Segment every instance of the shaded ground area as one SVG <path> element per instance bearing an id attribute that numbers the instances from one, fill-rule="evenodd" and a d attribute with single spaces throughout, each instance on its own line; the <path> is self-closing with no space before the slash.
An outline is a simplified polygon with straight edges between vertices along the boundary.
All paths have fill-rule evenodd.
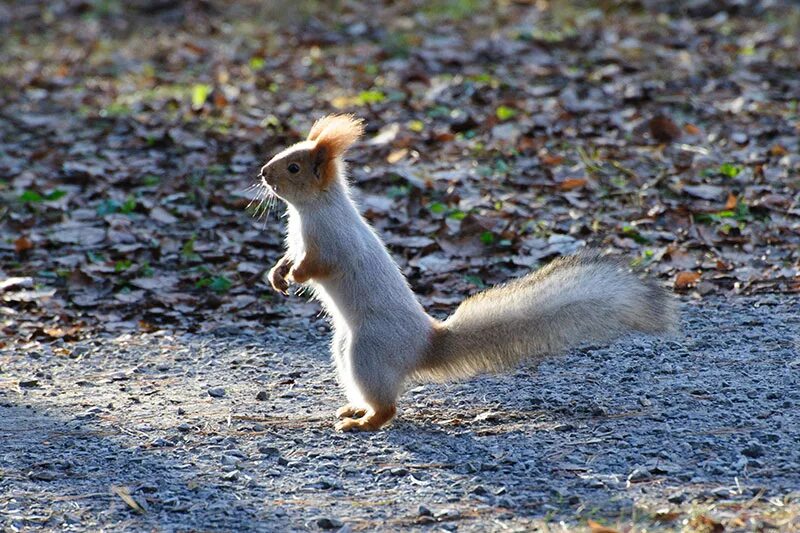
<path id="1" fill-rule="evenodd" d="M 239 332 L 232 336 L 159 333 L 105 337 L 89 342 L 31 345 L 16 353 L 3 352 L 0 397 L 0 514 L 5 528 L 39 527 L 60 530 L 283 530 L 341 527 L 371 531 L 378 527 L 441 528 L 471 531 L 529 530 L 534 525 L 573 529 L 593 521 L 616 527 L 711 530 L 721 524 L 730 529 L 776 528 L 787 532 L 798 529 L 800 450 L 800 355 L 795 303 L 764 296 L 684 305 L 684 335 L 668 340 L 634 338 L 610 348 L 588 348 L 509 375 L 481 378 L 458 384 L 415 386 L 403 397 L 400 416 L 390 430 L 368 436 L 333 433 L 333 411 L 341 403 L 322 337 L 295 327 L 258 334 Z"/>

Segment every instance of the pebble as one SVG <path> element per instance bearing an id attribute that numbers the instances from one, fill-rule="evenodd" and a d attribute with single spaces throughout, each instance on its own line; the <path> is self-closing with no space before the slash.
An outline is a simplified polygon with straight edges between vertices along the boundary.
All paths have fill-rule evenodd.
<path id="1" fill-rule="evenodd" d="M 765 452 L 764 446 L 756 441 L 750 441 L 748 445 L 741 450 L 742 455 L 752 458 L 757 458 L 763 456 Z"/>
<path id="2" fill-rule="evenodd" d="M 269 394 L 265 391 L 263 390 L 258 392 L 255 398 L 259 401 L 265 401 L 269 399 Z"/>
<path id="3" fill-rule="evenodd" d="M 211 397 L 220 398 L 225 396 L 226 392 L 224 388 L 222 387 L 215 387 L 213 388 L 209 388 L 207 392 Z"/>
<path id="4" fill-rule="evenodd" d="M 636 468 L 628 475 L 627 479 L 628 483 L 641 481 L 647 480 L 652 478 L 651 474 L 646 469 L 642 468 Z"/>
<path id="5" fill-rule="evenodd" d="M 686 499 L 686 495 L 683 493 L 679 492 L 668 496 L 667 501 L 674 504 L 679 504 L 683 503 Z"/>
<path id="6" fill-rule="evenodd" d="M 323 529 L 337 529 L 341 528 L 345 524 L 340 520 L 335 518 L 322 516 L 315 519 L 315 522 L 317 526 Z"/>
<path id="7" fill-rule="evenodd" d="M 239 471 L 237 470 L 233 470 L 222 474 L 221 478 L 226 481 L 233 481 L 238 479 L 239 475 Z"/>
<path id="8" fill-rule="evenodd" d="M 458 510 L 452 509 L 444 509 L 437 512 L 435 512 L 433 516 L 438 520 L 453 520 L 458 518 L 462 515 Z"/>

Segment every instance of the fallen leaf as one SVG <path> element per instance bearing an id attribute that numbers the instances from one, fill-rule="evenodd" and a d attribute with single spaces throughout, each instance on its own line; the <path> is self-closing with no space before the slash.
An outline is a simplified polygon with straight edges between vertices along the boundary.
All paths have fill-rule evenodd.
<path id="1" fill-rule="evenodd" d="M 678 139 L 681 135 L 681 130 L 670 118 L 663 115 L 657 115 L 649 120 L 648 125 L 649 132 L 654 139 L 662 143 L 668 143 Z"/>
<path id="2" fill-rule="evenodd" d="M 688 123 L 683 126 L 684 131 L 688 134 L 691 135 L 697 135 L 701 133 L 701 130 L 696 126 L 692 124 Z"/>
<path id="3" fill-rule="evenodd" d="M 620 533 L 617 529 L 605 526 L 593 520 L 588 520 L 587 523 L 592 533 Z"/>
<path id="4" fill-rule="evenodd" d="M 737 198 L 734 194 L 729 192 L 727 200 L 724 209 L 727 210 L 732 210 L 736 208 L 737 204 Z"/>
<path id="5" fill-rule="evenodd" d="M 131 496 L 129 487 L 119 486 L 112 486 L 111 491 L 122 499 L 131 509 L 140 514 L 145 514 L 145 511 L 135 499 Z"/>
<path id="6" fill-rule="evenodd" d="M 705 184 L 701 185 L 687 185 L 682 188 L 683 192 L 695 197 L 707 200 L 714 201 L 719 200 L 725 196 L 726 192 L 722 187 L 712 185 Z"/>
<path id="7" fill-rule="evenodd" d="M 15 250 L 18 254 L 33 248 L 33 243 L 25 236 L 21 236 L 14 241 L 14 246 Z"/>
<path id="8" fill-rule="evenodd" d="M 175 287 L 178 282 L 178 278 L 174 276 L 163 275 L 160 276 L 137 278 L 130 281 L 130 284 L 141 289 L 152 290 L 161 290 Z"/>
<path id="9" fill-rule="evenodd" d="M 674 286 L 676 290 L 685 290 L 695 286 L 695 285 L 700 278 L 701 274 L 697 272 L 688 271 L 678 272 L 674 281 Z"/>
<path id="10" fill-rule="evenodd" d="M 568 191 L 579 188 L 583 187 L 587 183 L 587 179 L 577 178 L 569 178 L 559 183 L 559 188 L 564 191 Z"/>
<path id="11" fill-rule="evenodd" d="M 540 157 L 542 164 L 549 166 L 553 166 L 561 164 L 564 160 L 564 157 L 559 155 L 544 154 L 544 155 Z"/>
<path id="12" fill-rule="evenodd" d="M 691 531 L 698 533 L 720 533 L 724 531 L 724 526 L 719 522 L 705 515 L 699 515 L 689 520 L 688 525 Z"/>
<path id="13" fill-rule="evenodd" d="M 394 164 L 405 158 L 408 153 L 408 149 L 404 148 L 390 152 L 386 159 L 387 163 Z"/>
<path id="14" fill-rule="evenodd" d="M 770 155 L 778 157 L 783 156 L 788 154 L 788 150 L 783 146 L 779 144 L 775 144 L 770 147 L 769 151 Z"/>
<path id="15" fill-rule="evenodd" d="M 29 288 L 33 287 L 33 278 L 29 277 L 9 277 L 0 281 L 0 291 L 6 290 L 12 288 Z"/>

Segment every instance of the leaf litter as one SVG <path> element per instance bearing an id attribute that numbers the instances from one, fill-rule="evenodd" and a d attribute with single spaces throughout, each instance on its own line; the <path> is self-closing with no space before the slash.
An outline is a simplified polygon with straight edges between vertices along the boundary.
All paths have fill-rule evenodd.
<path id="1" fill-rule="evenodd" d="M 0 279 L 30 279 L 29 285 L 1 289 L 3 334 L 23 342 L 56 331 L 133 328 L 207 331 L 230 326 L 259 328 L 289 313 L 286 301 L 272 292 L 263 275 L 281 253 L 281 212 L 254 182 L 260 165 L 283 146 L 301 139 L 314 119 L 333 111 L 353 112 L 367 119 L 368 136 L 351 154 L 350 168 L 358 199 L 428 307 L 445 314 L 466 294 L 505 280 L 588 244 L 622 256 L 693 298 L 716 294 L 797 293 L 800 289 L 800 152 L 798 7 L 788 2 L 723 3 L 712 10 L 699 1 L 686 13 L 652 3 L 615 3 L 608 10 L 546 2 L 488 3 L 437 2 L 419 12 L 408 2 L 380 8 L 364 21 L 365 5 L 353 1 L 334 13 L 312 5 L 289 15 L 252 0 L 217 6 L 207 3 L 134 3 L 40 3 L 40 11 L 10 8 L 4 21 L 0 132 Z M 293 298 L 291 308 L 316 322 L 315 309 Z"/>

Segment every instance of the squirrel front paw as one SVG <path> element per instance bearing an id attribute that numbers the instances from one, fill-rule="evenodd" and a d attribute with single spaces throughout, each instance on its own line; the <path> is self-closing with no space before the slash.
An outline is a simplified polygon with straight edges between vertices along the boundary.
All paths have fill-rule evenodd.
<path id="1" fill-rule="evenodd" d="M 285 295 L 288 295 L 289 282 L 287 281 L 286 277 L 292 267 L 292 262 L 288 260 L 284 257 L 279 261 L 277 265 L 270 270 L 269 275 L 269 281 L 274 290 Z"/>

